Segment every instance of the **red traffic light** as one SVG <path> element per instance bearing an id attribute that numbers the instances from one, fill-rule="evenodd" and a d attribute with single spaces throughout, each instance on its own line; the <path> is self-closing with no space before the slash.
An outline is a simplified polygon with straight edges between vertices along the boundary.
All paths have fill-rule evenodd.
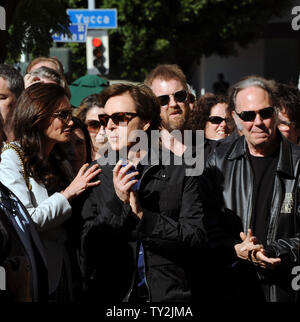
<path id="1" fill-rule="evenodd" d="M 101 43 L 101 39 L 96 37 L 92 39 L 92 43 L 94 47 L 100 47 L 102 42 Z"/>

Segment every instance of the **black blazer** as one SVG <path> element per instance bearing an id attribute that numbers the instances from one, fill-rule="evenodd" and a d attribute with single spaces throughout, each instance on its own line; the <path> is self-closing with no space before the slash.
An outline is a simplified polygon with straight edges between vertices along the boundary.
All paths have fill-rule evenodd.
<path id="1" fill-rule="evenodd" d="M 161 301 L 170 302 L 191 300 L 191 259 L 199 254 L 206 243 L 206 235 L 203 223 L 203 215 L 201 197 L 199 193 L 197 177 L 187 177 L 184 165 L 168 165 L 156 164 L 145 166 L 142 172 L 141 181 L 138 193 L 143 212 L 143 216 L 141 220 L 133 215 L 130 206 L 122 203 L 115 193 L 113 183 L 112 165 L 102 166 L 102 171 L 99 176 L 101 184 L 91 189 L 83 204 L 82 216 L 84 220 L 84 225 L 82 234 L 81 263 L 89 300 L 109 302 L 110 301 L 129 301 L 131 294 L 137 266 L 137 251 L 141 242 L 144 249 L 145 271 L 150 301 Z"/>

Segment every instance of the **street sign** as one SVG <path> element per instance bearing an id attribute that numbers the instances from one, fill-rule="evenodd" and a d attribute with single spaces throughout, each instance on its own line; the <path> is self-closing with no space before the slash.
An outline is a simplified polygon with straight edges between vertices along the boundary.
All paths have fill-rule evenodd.
<path id="1" fill-rule="evenodd" d="M 72 23 L 81 24 L 87 24 L 89 29 L 113 29 L 117 28 L 117 9 L 98 9 L 94 10 L 84 9 L 66 9 Z"/>
<path id="2" fill-rule="evenodd" d="M 69 35 L 59 34 L 54 34 L 52 37 L 53 41 L 56 42 L 86 42 L 87 26 L 88 25 L 82 24 L 70 24 L 69 29 L 70 33 L 72 34 L 71 37 L 71 38 L 67 36 Z"/>

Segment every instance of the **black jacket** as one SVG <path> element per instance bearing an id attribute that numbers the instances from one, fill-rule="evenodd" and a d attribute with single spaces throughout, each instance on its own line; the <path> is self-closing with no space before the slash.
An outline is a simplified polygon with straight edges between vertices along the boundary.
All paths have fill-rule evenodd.
<path id="1" fill-rule="evenodd" d="M 143 170 L 138 196 L 143 210 L 143 216 L 141 220 L 132 214 L 130 206 L 122 203 L 115 193 L 113 183 L 113 165 L 102 166 L 102 171 L 99 176 L 101 184 L 91 190 L 84 203 L 82 213 L 85 222 L 82 234 L 81 265 L 86 285 L 88 299 L 107 302 L 112 301 L 129 301 L 136 273 L 138 245 L 142 243 L 144 250 L 145 272 L 150 301 L 187 301 L 191 299 L 191 262 L 194 256 L 201 256 L 201 249 L 205 246 L 206 235 L 203 225 L 203 213 L 197 178 L 185 176 L 185 166 L 155 164 L 157 165 L 146 165 Z"/>
<path id="2" fill-rule="evenodd" d="M 291 288 L 291 280 L 295 277 L 291 273 L 292 268 L 299 263 L 300 209 L 300 182 L 299 178 L 300 164 L 300 147 L 289 142 L 278 133 L 281 137 L 279 157 L 275 177 L 270 217 L 265 247 L 268 257 L 280 257 L 282 262 L 276 269 L 272 270 L 256 268 L 251 262 L 242 261 L 235 257 L 234 244 L 241 242 L 239 235 L 240 231 L 246 232 L 250 224 L 252 205 L 253 175 L 248 156 L 248 148 L 244 137 L 224 142 L 216 148 L 207 161 L 205 173 L 199 178 L 203 185 L 210 186 L 210 189 L 206 189 L 207 199 L 205 203 L 206 211 L 210 212 L 211 217 L 215 216 L 215 225 L 208 228 L 210 237 L 210 245 L 218 250 L 217 255 L 221 251 L 227 272 L 224 279 L 230 275 L 231 281 L 227 285 L 228 289 L 224 292 L 240 299 L 247 294 L 251 296 L 250 288 L 256 296 L 263 288 L 265 297 L 269 301 L 297 301 L 297 293 Z"/>
<path id="3" fill-rule="evenodd" d="M 13 193 L 0 182 L 0 266 L 4 267 L 5 271 L 6 285 L 6 290 L 0 292 L 0 301 L 19 302 L 43 302 L 48 300 L 48 275 L 44 250 L 35 226 L 26 210 L 21 203 Z M 17 222 L 19 218 L 26 220 L 27 224 L 23 224 L 22 229 Z M 16 220 L 17 214 L 21 215 Z M 32 241 L 29 244 L 28 240 Z"/>

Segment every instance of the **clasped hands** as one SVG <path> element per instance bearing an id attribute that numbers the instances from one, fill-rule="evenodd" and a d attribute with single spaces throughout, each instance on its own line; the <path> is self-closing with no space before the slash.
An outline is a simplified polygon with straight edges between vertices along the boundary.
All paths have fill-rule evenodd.
<path id="1" fill-rule="evenodd" d="M 139 181 L 135 177 L 139 174 L 138 170 L 131 173 L 127 173 L 132 166 L 133 168 L 133 163 L 129 162 L 126 166 L 122 167 L 122 162 L 120 159 L 113 170 L 113 182 L 116 194 L 119 198 L 124 204 L 130 204 L 132 211 L 137 217 L 141 219 L 143 215 L 141 207 L 138 196 L 136 192 L 132 190 L 133 185 Z"/>
<path id="2" fill-rule="evenodd" d="M 263 268 L 273 269 L 281 262 L 281 258 L 271 258 L 266 256 L 264 246 L 261 244 L 259 244 L 255 236 L 253 236 L 251 229 L 248 229 L 248 234 L 241 232 L 240 236 L 243 242 L 238 244 L 234 245 L 237 256 L 242 259 L 251 261 L 255 265 L 259 266 Z"/>

